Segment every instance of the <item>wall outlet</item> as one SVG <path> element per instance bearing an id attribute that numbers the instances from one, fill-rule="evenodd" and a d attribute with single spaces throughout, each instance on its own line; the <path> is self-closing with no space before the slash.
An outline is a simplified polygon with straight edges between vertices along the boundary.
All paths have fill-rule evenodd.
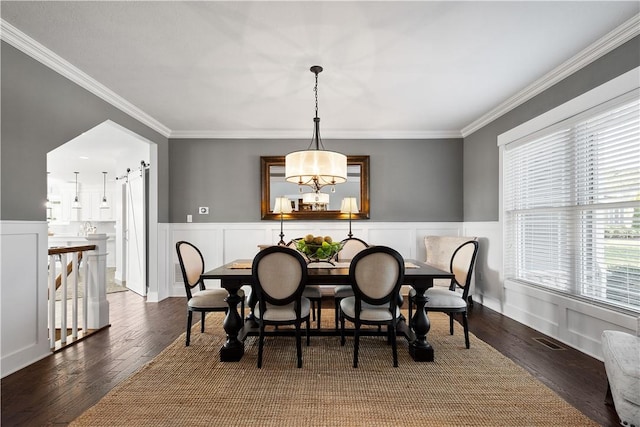
<path id="1" fill-rule="evenodd" d="M 193 219 L 191 214 L 188 214 L 186 219 L 187 223 L 191 223 Z"/>
<path id="2" fill-rule="evenodd" d="M 199 214 L 209 214 L 209 207 L 199 207 L 199 211 L 198 209 Z"/>

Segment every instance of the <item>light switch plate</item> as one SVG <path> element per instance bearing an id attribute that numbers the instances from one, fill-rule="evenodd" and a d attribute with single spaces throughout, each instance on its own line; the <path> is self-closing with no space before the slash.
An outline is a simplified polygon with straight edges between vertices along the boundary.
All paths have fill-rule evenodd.
<path id="1" fill-rule="evenodd" d="M 209 207 L 199 207 L 199 214 L 209 214 Z"/>

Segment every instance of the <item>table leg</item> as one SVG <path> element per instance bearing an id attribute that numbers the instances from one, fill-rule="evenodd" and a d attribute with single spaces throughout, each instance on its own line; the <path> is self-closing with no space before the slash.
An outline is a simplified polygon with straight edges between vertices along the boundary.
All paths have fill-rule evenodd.
<path id="1" fill-rule="evenodd" d="M 425 289 L 416 289 L 416 295 L 414 299 L 416 305 L 416 309 L 411 323 L 415 336 L 415 340 L 409 344 L 409 351 L 415 362 L 416 361 L 434 361 L 434 351 L 432 346 L 428 342 L 426 338 L 427 334 L 430 329 L 430 321 L 424 309 L 427 300 L 424 295 Z"/>
<path id="2" fill-rule="evenodd" d="M 229 291 L 229 295 L 226 299 L 229 308 L 222 324 L 227 336 L 227 340 L 220 350 L 220 360 L 224 362 L 239 361 L 242 357 L 244 353 L 244 343 L 238 339 L 238 334 L 243 325 L 243 320 L 239 314 L 237 308 L 242 299 L 237 293 L 240 286 L 225 288 Z"/>

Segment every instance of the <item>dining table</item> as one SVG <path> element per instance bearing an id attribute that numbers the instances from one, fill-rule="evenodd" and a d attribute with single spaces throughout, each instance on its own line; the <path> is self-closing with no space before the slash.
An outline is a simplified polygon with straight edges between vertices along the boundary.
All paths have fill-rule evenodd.
<path id="1" fill-rule="evenodd" d="M 246 319 L 242 319 L 238 311 L 238 305 L 243 301 L 238 292 L 242 286 L 251 285 L 252 279 L 252 259 L 238 259 L 203 273 L 201 277 L 205 280 L 216 279 L 220 280 L 221 287 L 227 290 L 228 294 L 226 300 L 229 307 L 224 318 L 223 325 L 226 335 L 226 340 L 219 353 L 221 361 L 226 362 L 240 361 L 244 353 L 244 340 L 251 330 L 256 329 L 251 313 Z M 398 329 L 407 339 L 409 352 L 414 361 L 434 361 L 434 349 L 427 340 L 427 335 L 430 329 L 430 321 L 424 308 L 426 303 L 425 291 L 433 285 L 436 279 L 450 279 L 454 277 L 452 273 L 417 260 L 405 259 L 404 284 L 412 287 L 416 292 L 415 300 L 416 309 L 412 319 L 407 325 L 403 317 Z M 317 264 L 311 263 L 308 266 L 308 274 L 307 285 L 349 285 L 349 262 L 336 262 L 332 264 L 326 263 Z"/>

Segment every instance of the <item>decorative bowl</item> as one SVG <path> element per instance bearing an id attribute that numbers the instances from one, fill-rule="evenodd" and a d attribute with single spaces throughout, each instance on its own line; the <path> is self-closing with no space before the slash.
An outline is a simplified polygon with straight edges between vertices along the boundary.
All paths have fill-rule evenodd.
<path id="1" fill-rule="evenodd" d="M 330 262 L 335 257 L 342 247 L 342 243 L 333 241 L 330 236 L 324 236 L 326 237 L 318 236 L 308 235 L 303 238 L 296 241 L 296 248 L 306 256 L 310 262 Z"/>

